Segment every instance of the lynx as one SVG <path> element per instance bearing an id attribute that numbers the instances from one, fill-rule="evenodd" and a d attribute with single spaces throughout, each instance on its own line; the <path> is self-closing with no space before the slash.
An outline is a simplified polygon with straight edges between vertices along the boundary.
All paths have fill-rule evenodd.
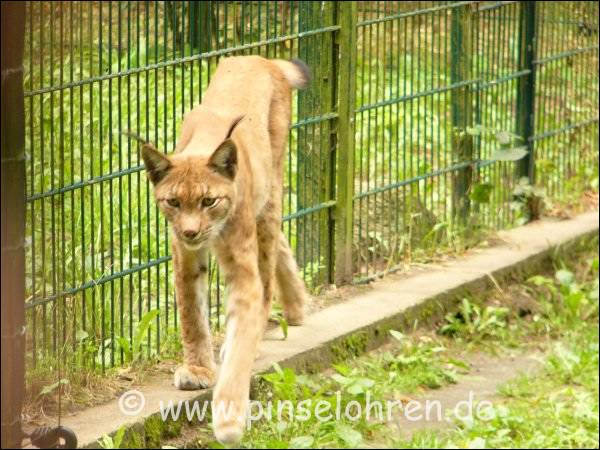
<path id="1" fill-rule="evenodd" d="M 223 443 L 236 444 L 242 437 L 249 394 L 251 372 L 259 341 L 263 334 L 276 287 L 288 324 L 302 323 L 306 291 L 288 243 L 281 230 L 283 165 L 291 113 L 291 89 L 306 87 L 310 78 L 310 71 L 302 61 L 269 60 L 256 56 L 226 58 L 221 60 L 200 104 L 184 117 L 180 138 L 172 155 L 165 155 L 148 142 L 143 145 L 142 154 L 148 176 L 153 185 L 156 202 L 171 226 L 173 259 L 176 295 L 181 321 L 184 361 L 174 374 L 174 384 L 179 389 L 200 389 L 215 385 L 213 396 L 213 426 L 216 438 Z M 207 313 L 207 259 L 209 250 L 213 252 L 224 275 L 228 291 L 225 338 L 221 351 L 221 366 L 217 377 Z M 215 404 L 225 405 L 216 413 Z"/>

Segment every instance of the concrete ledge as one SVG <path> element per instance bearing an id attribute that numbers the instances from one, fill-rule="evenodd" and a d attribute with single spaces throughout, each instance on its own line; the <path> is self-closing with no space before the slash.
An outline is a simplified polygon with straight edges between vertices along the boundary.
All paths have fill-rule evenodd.
<path id="1" fill-rule="evenodd" d="M 498 234 L 505 243 L 495 247 L 472 250 L 468 255 L 440 265 L 434 265 L 402 275 L 391 275 L 374 283 L 369 291 L 310 315 L 302 327 L 290 327 L 287 340 L 282 341 L 280 329 L 268 330 L 260 348 L 260 356 L 255 365 L 255 373 L 268 371 L 274 362 L 303 371 L 315 371 L 343 359 L 360 354 L 379 345 L 387 338 L 388 330 L 427 325 L 439 320 L 460 301 L 465 294 L 487 289 L 512 277 L 522 279 L 544 268 L 553 252 L 574 245 L 598 235 L 599 221 L 597 212 L 590 212 L 565 221 L 544 220 Z M 172 377 L 155 380 L 139 389 L 145 396 L 145 406 L 137 417 L 122 415 L 117 400 L 63 418 L 62 423 L 75 431 L 82 447 L 98 447 L 98 440 L 105 434 L 111 435 L 123 425 L 130 429 L 122 447 L 160 447 L 163 439 L 176 436 L 184 424 L 171 422 L 163 423 L 158 412 L 160 403 L 210 399 L 211 391 L 178 391 L 172 385 Z"/>

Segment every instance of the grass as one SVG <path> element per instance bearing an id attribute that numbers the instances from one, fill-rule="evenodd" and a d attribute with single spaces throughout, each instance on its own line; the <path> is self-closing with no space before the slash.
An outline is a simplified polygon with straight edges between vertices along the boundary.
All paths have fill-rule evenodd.
<path id="1" fill-rule="evenodd" d="M 139 265 L 169 257 L 168 231 L 153 202 L 135 145 L 118 134 L 128 128 L 150 137 L 161 149 L 173 149 L 182 115 L 198 102 L 216 65 L 216 58 L 207 58 L 28 97 L 26 101 L 27 196 L 31 197 L 74 184 L 75 189 L 29 201 L 27 215 L 27 358 L 29 391 L 32 398 L 64 376 L 71 386 L 112 373 L 110 368 L 129 364 L 134 353 L 149 361 L 178 354 L 180 347 L 169 260 L 142 270 Z M 384 272 L 400 262 L 426 261 L 468 248 L 491 231 L 524 222 L 525 206 L 512 198 L 517 181 L 513 163 L 503 162 L 481 169 L 474 180 L 473 212 L 467 225 L 457 225 L 452 218 L 451 174 L 437 175 L 355 201 L 354 261 L 357 278 Z M 60 6 L 30 2 L 25 52 L 25 89 L 30 91 L 71 81 L 112 74 L 195 54 L 188 44 L 179 45 L 163 3 Z M 355 181 L 356 194 L 415 177 L 425 177 L 454 163 L 452 150 L 451 91 L 377 107 L 356 114 Z M 450 12 L 440 12 L 358 28 L 357 108 L 372 106 L 378 102 L 443 87 L 451 83 Z M 516 103 L 516 79 L 484 85 L 516 70 L 518 44 L 515 38 L 517 4 L 481 15 L 472 73 L 483 85 L 475 95 L 479 107 L 475 124 L 485 131 L 474 136 L 478 158 L 487 159 L 498 149 L 500 132 L 513 132 Z M 576 204 L 584 191 L 598 192 L 597 125 L 539 141 L 539 179 L 547 188 L 541 195 L 548 204 L 559 199 L 570 205 Z M 586 54 L 552 63 L 539 72 L 537 122 L 540 133 L 597 114 L 597 74 L 593 71 L 595 55 Z M 322 142 L 329 126 L 319 122 L 292 130 L 286 171 L 284 213 L 319 204 L 328 180 L 313 174 L 315 167 L 329 172 L 329 148 Z M 328 214 L 326 210 L 286 222 L 284 229 L 297 253 L 305 280 L 314 290 L 327 281 Z M 248 21 L 241 33 L 236 27 L 238 5 L 219 6 L 222 48 L 272 37 L 286 27 L 266 28 L 266 19 L 285 13 L 280 7 L 250 2 L 241 13 Z M 564 13 L 563 6 L 543 7 L 549 30 L 566 35 L 561 44 L 549 39 L 544 48 L 545 56 L 596 42 L 593 34 L 578 33 L 572 25 L 552 23 L 555 14 Z M 319 51 L 327 42 L 325 34 L 251 50 L 286 59 L 302 51 L 311 64 L 319 65 L 325 57 Z M 330 109 L 319 102 L 322 86 L 315 82 L 314 91 L 300 94 L 294 104 L 294 120 L 326 114 Z M 215 266 L 211 267 L 211 319 L 215 328 L 223 324 L 223 303 L 218 275 Z M 361 10 L 359 20 L 390 14 L 389 6 L 377 3 L 374 11 Z M 287 32 L 292 33 L 304 11 L 292 3 Z M 323 25 L 322 14 L 303 24 L 308 30 Z M 139 339 L 139 328 L 149 313 L 155 316 L 143 332 L 145 339 Z M 578 7 L 567 12 L 586 18 L 594 14 Z M 97 178 L 121 171 L 132 171 L 101 181 Z M 90 283 L 85 289 L 65 295 L 64 291 Z M 130 269 L 134 272 L 121 277 L 115 274 Z M 74 355 L 63 360 L 59 369 L 59 355 Z M 33 305 L 53 295 L 56 299 Z M 93 179 L 92 185 L 75 185 Z M 115 280 L 97 283 L 112 275 Z"/>
<path id="2" fill-rule="evenodd" d="M 477 422 L 447 439 L 459 446 L 468 445 L 477 440 L 487 447 L 501 448 L 508 446 L 519 448 L 586 448 L 598 446 L 598 378 L 597 374 L 598 356 L 598 338 L 597 329 L 587 326 L 575 336 L 570 336 L 556 345 L 542 374 L 535 377 L 523 377 L 505 386 L 501 392 L 503 399 L 502 404 L 495 406 L 496 418 L 489 422 Z M 555 424 L 550 432 L 547 427 L 548 422 Z"/>
<path id="3" fill-rule="evenodd" d="M 584 253 L 556 261 L 554 272 L 533 277 L 525 282 L 503 286 L 504 291 L 479 298 L 465 299 L 457 314 L 448 315 L 436 330 L 415 332 L 407 335 L 392 331 L 390 343 L 375 352 L 347 361 L 319 374 L 296 374 L 291 369 L 275 367 L 273 372 L 264 376 L 257 394 L 257 399 L 275 404 L 278 400 L 307 401 L 314 407 L 320 401 L 333 406 L 341 399 L 342 411 L 354 401 L 366 408 L 367 391 L 372 399 L 388 399 L 406 403 L 414 393 L 426 393 L 460 381 L 460 375 L 470 374 L 469 355 L 479 352 L 501 355 L 534 350 L 544 352 L 544 363 L 534 375 L 518 376 L 500 388 L 487 417 L 492 420 L 455 421 L 451 429 L 431 430 L 414 434 L 408 440 L 395 438 L 396 433 L 390 424 L 361 418 L 355 422 L 342 415 L 340 420 L 319 421 L 313 416 L 307 421 L 294 420 L 284 412 L 281 417 L 254 423 L 242 442 L 242 448 L 352 448 L 384 445 L 391 448 L 593 448 L 598 446 L 598 257 L 595 239 Z M 201 447 L 220 447 L 211 441 L 209 428 L 197 444 Z"/>
<path id="4" fill-rule="evenodd" d="M 493 408 L 492 421 L 476 420 L 472 423 L 461 423 L 454 431 L 447 433 L 424 432 L 412 437 L 410 441 L 396 441 L 393 445 L 397 448 L 587 448 L 598 448 L 598 324 L 584 323 L 579 329 L 570 331 L 551 347 L 547 361 L 542 371 L 534 376 L 522 376 L 503 386 Z"/>

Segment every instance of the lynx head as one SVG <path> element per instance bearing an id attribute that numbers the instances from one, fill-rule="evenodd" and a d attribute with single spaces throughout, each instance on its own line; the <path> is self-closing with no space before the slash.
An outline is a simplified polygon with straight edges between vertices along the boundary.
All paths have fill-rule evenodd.
<path id="1" fill-rule="evenodd" d="M 148 177 L 154 186 L 154 195 L 159 207 L 171 225 L 176 236 L 188 249 L 192 250 L 201 248 L 218 235 L 227 221 L 236 199 L 236 191 L 235 178 L 237 170 L 237 148 L 231 137 L 232 131 L 242 118 L 238 118 L 232 125 L 224 141 L 208 157 L 195 154 L 178 153 L 167 156 L 148 143 L 143 144 L 142 155 Z"/>

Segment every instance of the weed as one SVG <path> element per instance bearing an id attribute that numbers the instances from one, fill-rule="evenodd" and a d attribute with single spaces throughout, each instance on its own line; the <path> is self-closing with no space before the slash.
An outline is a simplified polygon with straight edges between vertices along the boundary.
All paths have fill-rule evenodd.
<path id="1" fill-rule="evenodd" d="M 446 335 L 457 338 L 463 338 L 478 341 L 489 339 L 502 339 L 505 335 L 504 331 L 507 328 L 509 311 L 507 307 L 483 306 L 477 305 L 465 298 L 464 297 L 457 313 L 451 313 L 446 315 L 445 319 L 447 323 L 440 328 L 440 333 Z"/>
<path id="2" fill-rule="evenodd" d="M 144 342 L 145 342 L 148 332 L 151 328 L 154 320 L 158 317 L 160 310 L 155 309 L 145 313 L 137 325 L 135 333 L 132 340 L 122 336 L 117 338 L 120 348 L 124 351 L 126 363 L 139 360 L 143 353 Z"/>
<path id="3" fill-rule="evenodd" d="M 103 436 L 100 441 L 100 447 L 106 449 L 117 449 L 121 448 L 126 429 L 122 425 L 118 430 L 113 437 L 106 435 Z"/>

